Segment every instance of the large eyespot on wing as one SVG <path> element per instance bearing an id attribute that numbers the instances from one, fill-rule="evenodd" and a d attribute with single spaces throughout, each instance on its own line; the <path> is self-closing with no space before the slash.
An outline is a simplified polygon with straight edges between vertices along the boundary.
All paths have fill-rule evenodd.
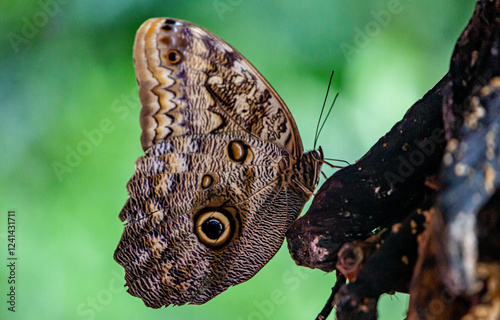
<path id="1" fill-rule="evenodd" d="M 167 18 L 154 18 L 146 21 L 138 30 L 134 46 L 134 60 L 142 108 L 140 119 L 142 131 L 141 143 L 144 150 L 170 137 L 189 135 L 200 135 L 238 133 L 245 133 L 253 138 L 272 143 L 287 151 L 293 158 L 301 157 L 303 150 L 302 143 L 294 120 L 290 112 L 282 100 L 271 86 L 250 62 L 221 38 L 198 26 L 185 21 Z"/>

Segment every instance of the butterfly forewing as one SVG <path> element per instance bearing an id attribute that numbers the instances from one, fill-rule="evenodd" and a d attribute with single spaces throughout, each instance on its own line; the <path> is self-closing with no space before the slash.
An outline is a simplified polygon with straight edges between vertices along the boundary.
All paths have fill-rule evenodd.
<path id="1" fill-rule="evenodd" d="M 243 56 L 223 40 L 207 30 L 185 21 L 157 18 L 146 21 L 137 32 L 134 49 L 134 58 L 142 108 L 141 112 L 142 142 L 144 150 L 168 137 L 197 134 L 244 132 L 264 141 L 278 145 L 294 157 L 301 157 L 303 150 L 301 140 L 293 118 L 281 99 L 267 82 Z M 169 59 L 169 55 L 176 55 L 181 59 L 177 62 Z"/>

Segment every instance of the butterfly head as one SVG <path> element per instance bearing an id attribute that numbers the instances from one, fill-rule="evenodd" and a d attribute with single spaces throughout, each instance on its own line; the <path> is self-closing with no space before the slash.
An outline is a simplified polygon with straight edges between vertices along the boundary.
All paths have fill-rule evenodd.
<path id="1" fill-rule="evenodd" d="M 319 182 L 321 170 L 321 167 L 324 161 L 324 157 L 323 152 L 321 146 L 316 150 L 312 150 L 304 153 L 292 166 L 292 175 L 291 173 L 292 186 L 296 186 L 298 190 L 301 190 L 301 192 L 304 196 L 305 200 L 307 200 L 313 195 L 316 188 Z"/>

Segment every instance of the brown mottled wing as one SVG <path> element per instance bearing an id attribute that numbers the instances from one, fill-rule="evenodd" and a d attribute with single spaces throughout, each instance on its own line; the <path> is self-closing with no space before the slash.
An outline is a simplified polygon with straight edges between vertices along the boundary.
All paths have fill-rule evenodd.
<path id="1" fill-rule="evenodd" d="M 156 308 L 170 304 L 181 305 L 187 303 L 201 304 L 209 300 L 232 285 L 248 280 L 274 255 L 283 242 L 286 229 L 299 214 L 306 200 L 301 195 L 284 188 L 275 166 L 282 153 L 276 146 L 253 140 L 246 140 L 252 150 L 259 150 L 247 165 L 237 165 L 226 159 L 225 150 L 229 140 L 243 138 L 239 136 L 224 136 L 210 139 L 193 137 L 175 139 L 170 143 L 156 144 L 146 151 L 146 155 L 137 159 L 135 172 L 127 186 L 130 196 L 119 217 L 127 224 L 115 254 L 115 260 L 125 268 L 128 292 L 144 300 L 145 305 Z M 193 215 L 206 208 L 216 208 L 231 211 L 237 224 L 233 240 L 225 247 L 214 249 L 202 244 L 194 232 Z M 212 186 L 204 190 L 200 187 L 202 176 L 209 172 L 215 178 Z"/>
<path id="2" fill-rule="evenodd" d="M 303 150 L 302 143 L 295 123 L 291 114 L 282 100 L 259 72 L 238 52 L 223 40 L 209 31 L 185 21 L 161 18 L 154 18 L 145 22 L 137 32 L 134 48 L 134 59 L 142 107 L 141 114 L 141 143 L 144 150 L 170 137 L 182 136 L 194 134 L 216 134 L 244 132 L 257 139 L 275 144 L 285 150 L 294 158 L 301 157 Z M 175 51 L 179 56 L 179 63 L 169 63 L 168 55 Z"/>
<path id="3" fill-rule="evenodd" d="M 114 255 L 115 260 L 125 268 L 128 292 L 142 299 L 147 306 L 158 308 L 164 305 L 200 304 L 209 300 L 229 287 L 249 279 L 268 262 L 281 246 L 287 229 L 299 214 L 310 195 L 303 192 L 292 182 L 292 178 L 311 190 L 316 186 L 320 168 L 312 153 L 302 156 L 302 145 L 293 118 L 279 97 L 253 66 L 224 41 L 206 30 L 184 21 L 163 18 L 146 20 L 137 33 L 134 54 L 141 104 L 141 142 L 146 154 L 137 160 L 134 174 L 127 186 L 129 198 L 120 215 L 120 219 L 125 222 L 125 229 Z M 201 218 L 227 220 L 227 240 L 220 235 L 212 240 L 198 223 Z"/>

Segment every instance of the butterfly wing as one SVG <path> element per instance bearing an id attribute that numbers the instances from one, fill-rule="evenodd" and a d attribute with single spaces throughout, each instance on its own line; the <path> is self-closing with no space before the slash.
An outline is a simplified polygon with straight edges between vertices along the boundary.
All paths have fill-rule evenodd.
<path id="1" fill-rule="evenodd" d="M 198 134 L 246 133 L 257 139 L 275 144 L 296 158 L 301 156 L 303 152 L 302 142 L 292 115 L 276 92 L 256 69 L 237 51 L 216 35 L 200 27 L 186 21 L 161 18 L 155 18 L 145 22 L 137 32 L 134 48 L 134 59 L 141 103 L 141 126 L 142 130 L 141 141 L 144 150 L 170 137 Z"/>
<path id="2" fill-rule="evenodd" d="M 290 187 L 289 176 L 283 173 L 302 155 L 302 143 L 291 114 L 274 90 L 245 58 L 225 42 L 210 32 L 188 22 L 165 18 L 147 20 L 137 32 L 134 50 L 134 59 L 141 103 L 141 143 L 146 154 L 137 160 L 134 174 L 127 186 L 130 197 L 119 216 L 125 223 L 125 230 L 113 257 L 125 268 L 129 293 L 143 299 L 146 305 L 156 308 L 169 304 L 204 303 L 229 287 L 247 280 L 263 267 L 281 246 L 286 229 L 298 215 L 309 196 Z"/>

